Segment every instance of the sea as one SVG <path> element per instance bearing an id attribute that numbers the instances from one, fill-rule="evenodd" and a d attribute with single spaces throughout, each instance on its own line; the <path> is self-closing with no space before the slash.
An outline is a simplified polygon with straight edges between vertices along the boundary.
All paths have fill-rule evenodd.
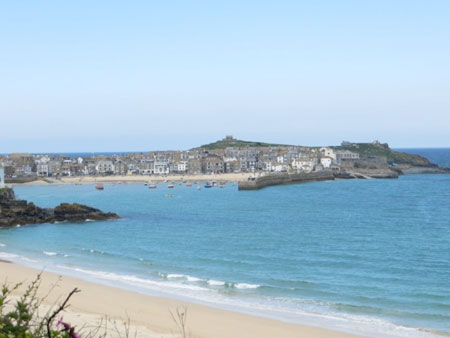
<path id="1" fill-rule="evenodd" d="M 271 187 L 256 191 L 238 191 L 236 184 L 229 183 L 223 188 L 186 187 L 177 183 L 173 189 L 167 189 L 167 182 L 152 190 L 141 184 L 109 184 L 101 192 L 91 185 L 18 186 L 14 188 L 17 197 L 31 201 L 42 207 L 53 207 L 62 202 L 77 202 L 120 214 L 121 220 L 95 222 L 47 224 L 0 229 L 0 258 L 28 266 L 77 277 L 86 280 L 136 291 L 144 294 L 163 296 L 254 315 L 374 337 L 435 337 L 450 336 L 450 175 L 441 174 L 403 175 L 398 179 L 343 180 Z M 450 149 L 409 149 L 404 151 L 421 154 L 439 165 L 450 167 Z"/>

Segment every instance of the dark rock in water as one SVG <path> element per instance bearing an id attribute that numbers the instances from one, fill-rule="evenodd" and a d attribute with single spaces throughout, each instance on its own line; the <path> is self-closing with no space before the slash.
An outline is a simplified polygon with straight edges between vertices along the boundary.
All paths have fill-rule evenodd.
<path id="1" fill-rule="evenodd" d="M 0 189 L 0 227 L 9 227 L 18 225 L 33 224 L 61 222 L 64 221 L 77 222 L 89 220 L 102 220 L 119 219 L 118 215 L 114 213 L 106 213 L 98 209 L 75 203 L 73 204 L 63 203 L 53 209 L 46 209 L 35 206 L 34 203 L 21 200 L 16 200 L 13 190 L 8 188 Z"/>

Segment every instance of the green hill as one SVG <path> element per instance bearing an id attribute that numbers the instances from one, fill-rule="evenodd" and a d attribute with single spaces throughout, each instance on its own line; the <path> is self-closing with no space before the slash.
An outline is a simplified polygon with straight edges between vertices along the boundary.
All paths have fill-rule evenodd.
<path id="1" fill-rule="evenodd" d="M 385 157 L 389 163 L 408 164 L 414 166 L 427 167 L 434 166 L 429 161 L 429 160 L 419 155 L 412 154 L 395 151 L 391 149 L 387 143 L 382 144 L 380 143 L 354 143 L 332 148 L 337 149 L 347 150 L 358 153 L 362 157 L 370 157 L 372 156 Z"/>
<path id="2" fill-rule="evenodd" d="M 227 137 L 227 138 L 195 148 L 195 149 L 199 149 L 201 148 L 209 150 L 226 149 L 224 148 L 231 147 L 241 148 L 248 147 L 266 147 L 283 146 L 287 146 L 285 145 L 279 144 L 275 144 L 259 142 L 239 140 L 237 139 Z"/>

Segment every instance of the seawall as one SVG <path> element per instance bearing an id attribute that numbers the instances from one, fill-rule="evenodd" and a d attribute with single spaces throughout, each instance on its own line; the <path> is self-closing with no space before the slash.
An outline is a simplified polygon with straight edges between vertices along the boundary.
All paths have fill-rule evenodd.
<path id="1" fill-rule="evenodd" d="M 239 190 L 257 190 L 268 186 L 303 183 L 314 181 L 335 180 L 334 174 L 330 171 L 321 171 L 323 172 L 302 173 L 288 174 L 290 173 L 272 174 L 258 177 L 244 181 L 239 182 L 238 187 Z"/>

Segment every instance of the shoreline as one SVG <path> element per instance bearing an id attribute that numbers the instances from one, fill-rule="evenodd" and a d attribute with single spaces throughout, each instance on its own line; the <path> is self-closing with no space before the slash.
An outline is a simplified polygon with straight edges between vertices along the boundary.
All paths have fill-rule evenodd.
<path id="1" fill-rule="evenodd" d="M 247 182 L 250 177 L 260 178 L 270 176 L 278 176 L 273 173 L 224 173 L 222 174 L 208 174 L 186 175 L 163 175 L 165 176 L 156 175 L 110 176 L 68 176 L 56 178 L 38 178 L 32 181 L 16 182 L 6 182 L 6 185 L 12 187 L 17 186 L 40 185 L 80 185 L 95 184 L 99 183 L 104 184 L 142 184 L 150 182 L 155 183 L 164 183 L 168 182 L 179 183 L 186 182 L 195 183 L 202 183 L 215 181 L 220 182 L 232 183 Z M 411 167 L 407 168 L 399 168 L 400 171 L 397 172 L 388 168 L 384 169 L 374 169 L 369 170 L 365 169 L 345 171 L 339 175 L 335 175 L 337 179 L 391 178 L 396 178 L 400 175 L 433 174 L 450 174 L 450 168 L 432 167 Z"/>
<path id="2" fill-rule="evenodd" d="M 226 174 L 218 174 L 210 175 L 206 174 L 192 175 L 169 175 L 165 176 L 153 175 L 117 176 L 72 176 L 62 177 L 57 179 L 53 178 L 43 178 L 27 182 L 19 183 L 15 183 L 5 182 L 9 186 L 34 185 L 58 185 L 69 184 L 77 185 L 102 183 L 103 184 L 143 184 L 149 182 L 158 183 L 171 182 L 175 182 L 179 183 L 184 181 L 191 182 L 223 181 L 228 183 L 237 182 L 248 179 L 248 177 L 255 175 L 251 173 L 228 173 Z"/>
<path id="3" fill-rule="evenodd" d="M 71 306 L 68 312 L 64 314 L 66 320 L 71 321 L 75 326 L 85 322 L 92 326 L 104 316 L 117 321 L 127 320 L 127 315 L 131 322 L 132 330 L 142 331 L 137 337 L 175 337 L 176 325 L 169 313 L 181 308 L 187 308 L 187 327 L 192 333 L 192 337 L 201 338 L 218 338 L 245 337 L 264 338 L 283 337 L 287 338 L 302 337 L 322 338 L 320 337 L 340 338 L 363 337 L 352 334 L 319 327 L 288 323 L 273 319 L 222 309 L 185 301 L 143 294 L 133 291 L 86 281 L 82 279 L 50 272 L 43 272 L 41 287 L 37 295 L 41 297 L 47 293 L 52 284 L 58 282 L 58 286 L 44 302 L 44 307 L 49 307 L 69 293 L 75 287 L 81 288 L 82 292 L 73 297 L 70 302 Z M 0 282 L 4 282 L 6 278 L 10 285 L 20 282 L 25 282 L 25 286 L 34 279 L 40 270 L 1 260 L 0 265 Z"/>

